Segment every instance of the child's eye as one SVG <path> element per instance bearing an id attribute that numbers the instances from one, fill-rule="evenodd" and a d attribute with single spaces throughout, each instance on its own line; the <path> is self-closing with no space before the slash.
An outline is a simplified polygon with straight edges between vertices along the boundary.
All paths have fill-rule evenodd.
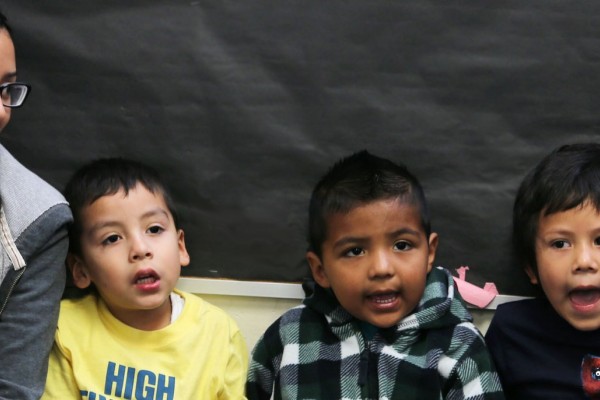
<path id="1" fill-rule="evenodd" d="M 120 239 L 118 235 L 114 234 L 115 235 L 111 235 L 105 238 L 102 242 L 103 245 L 107 245 L 112 244 L 116 242 Z"/>
<path id="2" fill-rule="evenodd" d="M 344 256 L 347 257 L 355 257 L 360 255 L 364 253 L 364 251 L 362 248 L 358 247 L 353 247 L 344 253 Z"/>
<path id="3" fill-rule="evenodd" d="M 595 237 L 594 243 L 596 246 L 600 246 L 600 237 L 596 238 Z"/>
<path id="4" fill-rule="evenodd" d="M 156 234 L 160 233 L 165 230 L 160 226 L 156 225 L 154 226 L 150 226 L 152 227 L 148 228 L 148 232 L 152 234 Z"/>
<path id="5" fill-rule="evenodd" d="M 395 249 L 401 251 L 406 251 L 411 249 L 412 247 L 412 245 L 408 242 L 404 241 L 400 241 L 396 243 L 395 242 L 394 247 Z"/>
<path id="6" fill-rule="evenodd" d="M 566 248 L 570 245 L 569 244 L 566 240 L 556 240 L 552 242 L 551 245 L 554 248 L 561 249 Z"/>

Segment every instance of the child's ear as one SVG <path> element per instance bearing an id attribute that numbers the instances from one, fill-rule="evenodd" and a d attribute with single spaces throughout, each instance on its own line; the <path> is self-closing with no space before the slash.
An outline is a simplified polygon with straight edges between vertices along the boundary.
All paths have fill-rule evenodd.
<path id="1" fill-rule="evenodd" d="M 82 289 L 89 287 L 91 283 L 91 279 L 88 274 L 84 263 L 82 259 L 78 256 L 77 256 L 72 253 L 68 253 L 66 261 L 68 267 L 71 272 L 73 278 L 73 282 L 77 288 Z"/>
<path id="2" fill-rule="evenodd" d="M 536 273 L 531 266 L 527 265 L 525 268 L 525 272 L 526 272 L 532 284 L 537 285 L 539 282 L 538 278 Z"/>
<path id="3" fill-rule="evenodd" d="M 187 251 L 185 243 L 184 232 L 181 228 L 178 231 L 178 245 L 179 249 L 180 265 L 183 267 L 188 266 L 190 262 L 190 257 Z"/>
<path id="4" fill-rule="evenodd" d="M 437 233 L 433 232 L 431 232 L 428 241 L 429 246 L 428 263 L 427 273 L 428 271 L 428 274 L 431 270 L 434 262 L 438 244 L 438 237 Z"/>
<path id="5" fill-rule="evenodd" d="M 309 250 L 306 254 L 306 258 L 310 267 L 312 274 L 313 278 L 321 287 L 325 288 L 329 288 L 330 284 L 328 278 L 324 269 L 323 264 L 319 256 L 315 253 Z"/>

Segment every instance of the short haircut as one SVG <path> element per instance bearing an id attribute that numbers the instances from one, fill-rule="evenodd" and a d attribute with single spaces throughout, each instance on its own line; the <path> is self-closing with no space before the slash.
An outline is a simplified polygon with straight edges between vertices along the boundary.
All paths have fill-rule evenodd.
<path id="1" fill-rule="evenodd" d="M 9 24 L 8 25 L 8 20 L 6 16 L 0 11 L 0 29 L 6 29 L 6 30 L 12 37 L 12 30 Z"/>
<path id="2" fill-rule="evenodd" d="M 157 171 L 148 166 L 136 161 L 119 158 L 102 158 L 85 165 L 75 172 L 65 187 L 64 194 L 70 205 L 74 217 L 74 221 L 69 231 L 70 246 L 70 252 L 81 256 L 81 239 L 82 229 L 81 212 L 83 208 L 88 206 L 103 196 L 112 195 L 122 190 L 127 194 L 139 184 L 143 185 L 147 190 L 154 194 L 161 194 L 174 220 L 175 226 L 178 227 L 178 217 L 172 200 Z"/>
<path id="3" fill-rule="evenodd" d="M 537 268 L 535 244 L 540 217 L 572 209 L 588 201 L 598 210 L 600 210 L 600 143 L 581 143 L 558 147 L 540 161 L 525 177 L 518 190 L 513 209 L 513 246 L 516 256 L 524 267 L 530 266 L 537 274 Z"/>
<path id="4" fill-rule="evenodd" d="M 337 213 L 346 213 L 359 206 L 380 200 L 395 199 L 418 207 L 420 211 L 421 223 L 426 236 L 429 237 L 431 230 L 428 208 L 423 190 L 415 176 L 411 174 L 404 165 L 394 163 L 386 159 L 375 156 L 363 150 L 340 160 L 323 176 L 314 189 L 310 200 L 308 236 L 309 250 L 314 252 L 321 258 L 322 246 L 327 236 L 327 218 L 331 215 Z"/>

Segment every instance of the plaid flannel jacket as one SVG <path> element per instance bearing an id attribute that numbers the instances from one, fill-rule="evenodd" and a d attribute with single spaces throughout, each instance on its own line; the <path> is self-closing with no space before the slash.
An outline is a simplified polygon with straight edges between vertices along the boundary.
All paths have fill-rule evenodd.
<path id="1" fill-rule="evenodd" d="M 439 267 L 430 272 L 424 294 L 416 311 L 391 328 L 380 329 L 371 340 L 365 340 L 360 328 L 360 323 L 341 307 L 331 292 L 315 285 L 314 292 L 305 299 L 302 305 L 288 311 L 268 328 L 253 350 L 246 388 L 248 399 L 401 399 L 406 400 L 449 399 L 488 400 L 505 399 L 499 381 L 481 335 L 473 324 L 471 316 L 456 292 L 453 280 L 448 271 Z"/>

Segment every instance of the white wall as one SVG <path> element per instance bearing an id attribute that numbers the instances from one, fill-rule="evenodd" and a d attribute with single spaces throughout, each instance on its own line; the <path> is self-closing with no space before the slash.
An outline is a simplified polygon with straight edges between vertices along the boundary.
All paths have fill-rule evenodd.
<path id="1" fill-rule="evenodd" d="M 301 303 L 301 299 L 287 299 L 263 297 L 237 296 L 210 294 L 199 294 L 200 297 L 213 304 L 227 311 L 237 322 L 247 342 L 248 347 L 250 352 L 256 342 L 269 325 L 288 309 Z M 482 332 L 486 331 L 494 311 L 495 310 L 487 310 L 471 309 L 476 324 Z"/>

